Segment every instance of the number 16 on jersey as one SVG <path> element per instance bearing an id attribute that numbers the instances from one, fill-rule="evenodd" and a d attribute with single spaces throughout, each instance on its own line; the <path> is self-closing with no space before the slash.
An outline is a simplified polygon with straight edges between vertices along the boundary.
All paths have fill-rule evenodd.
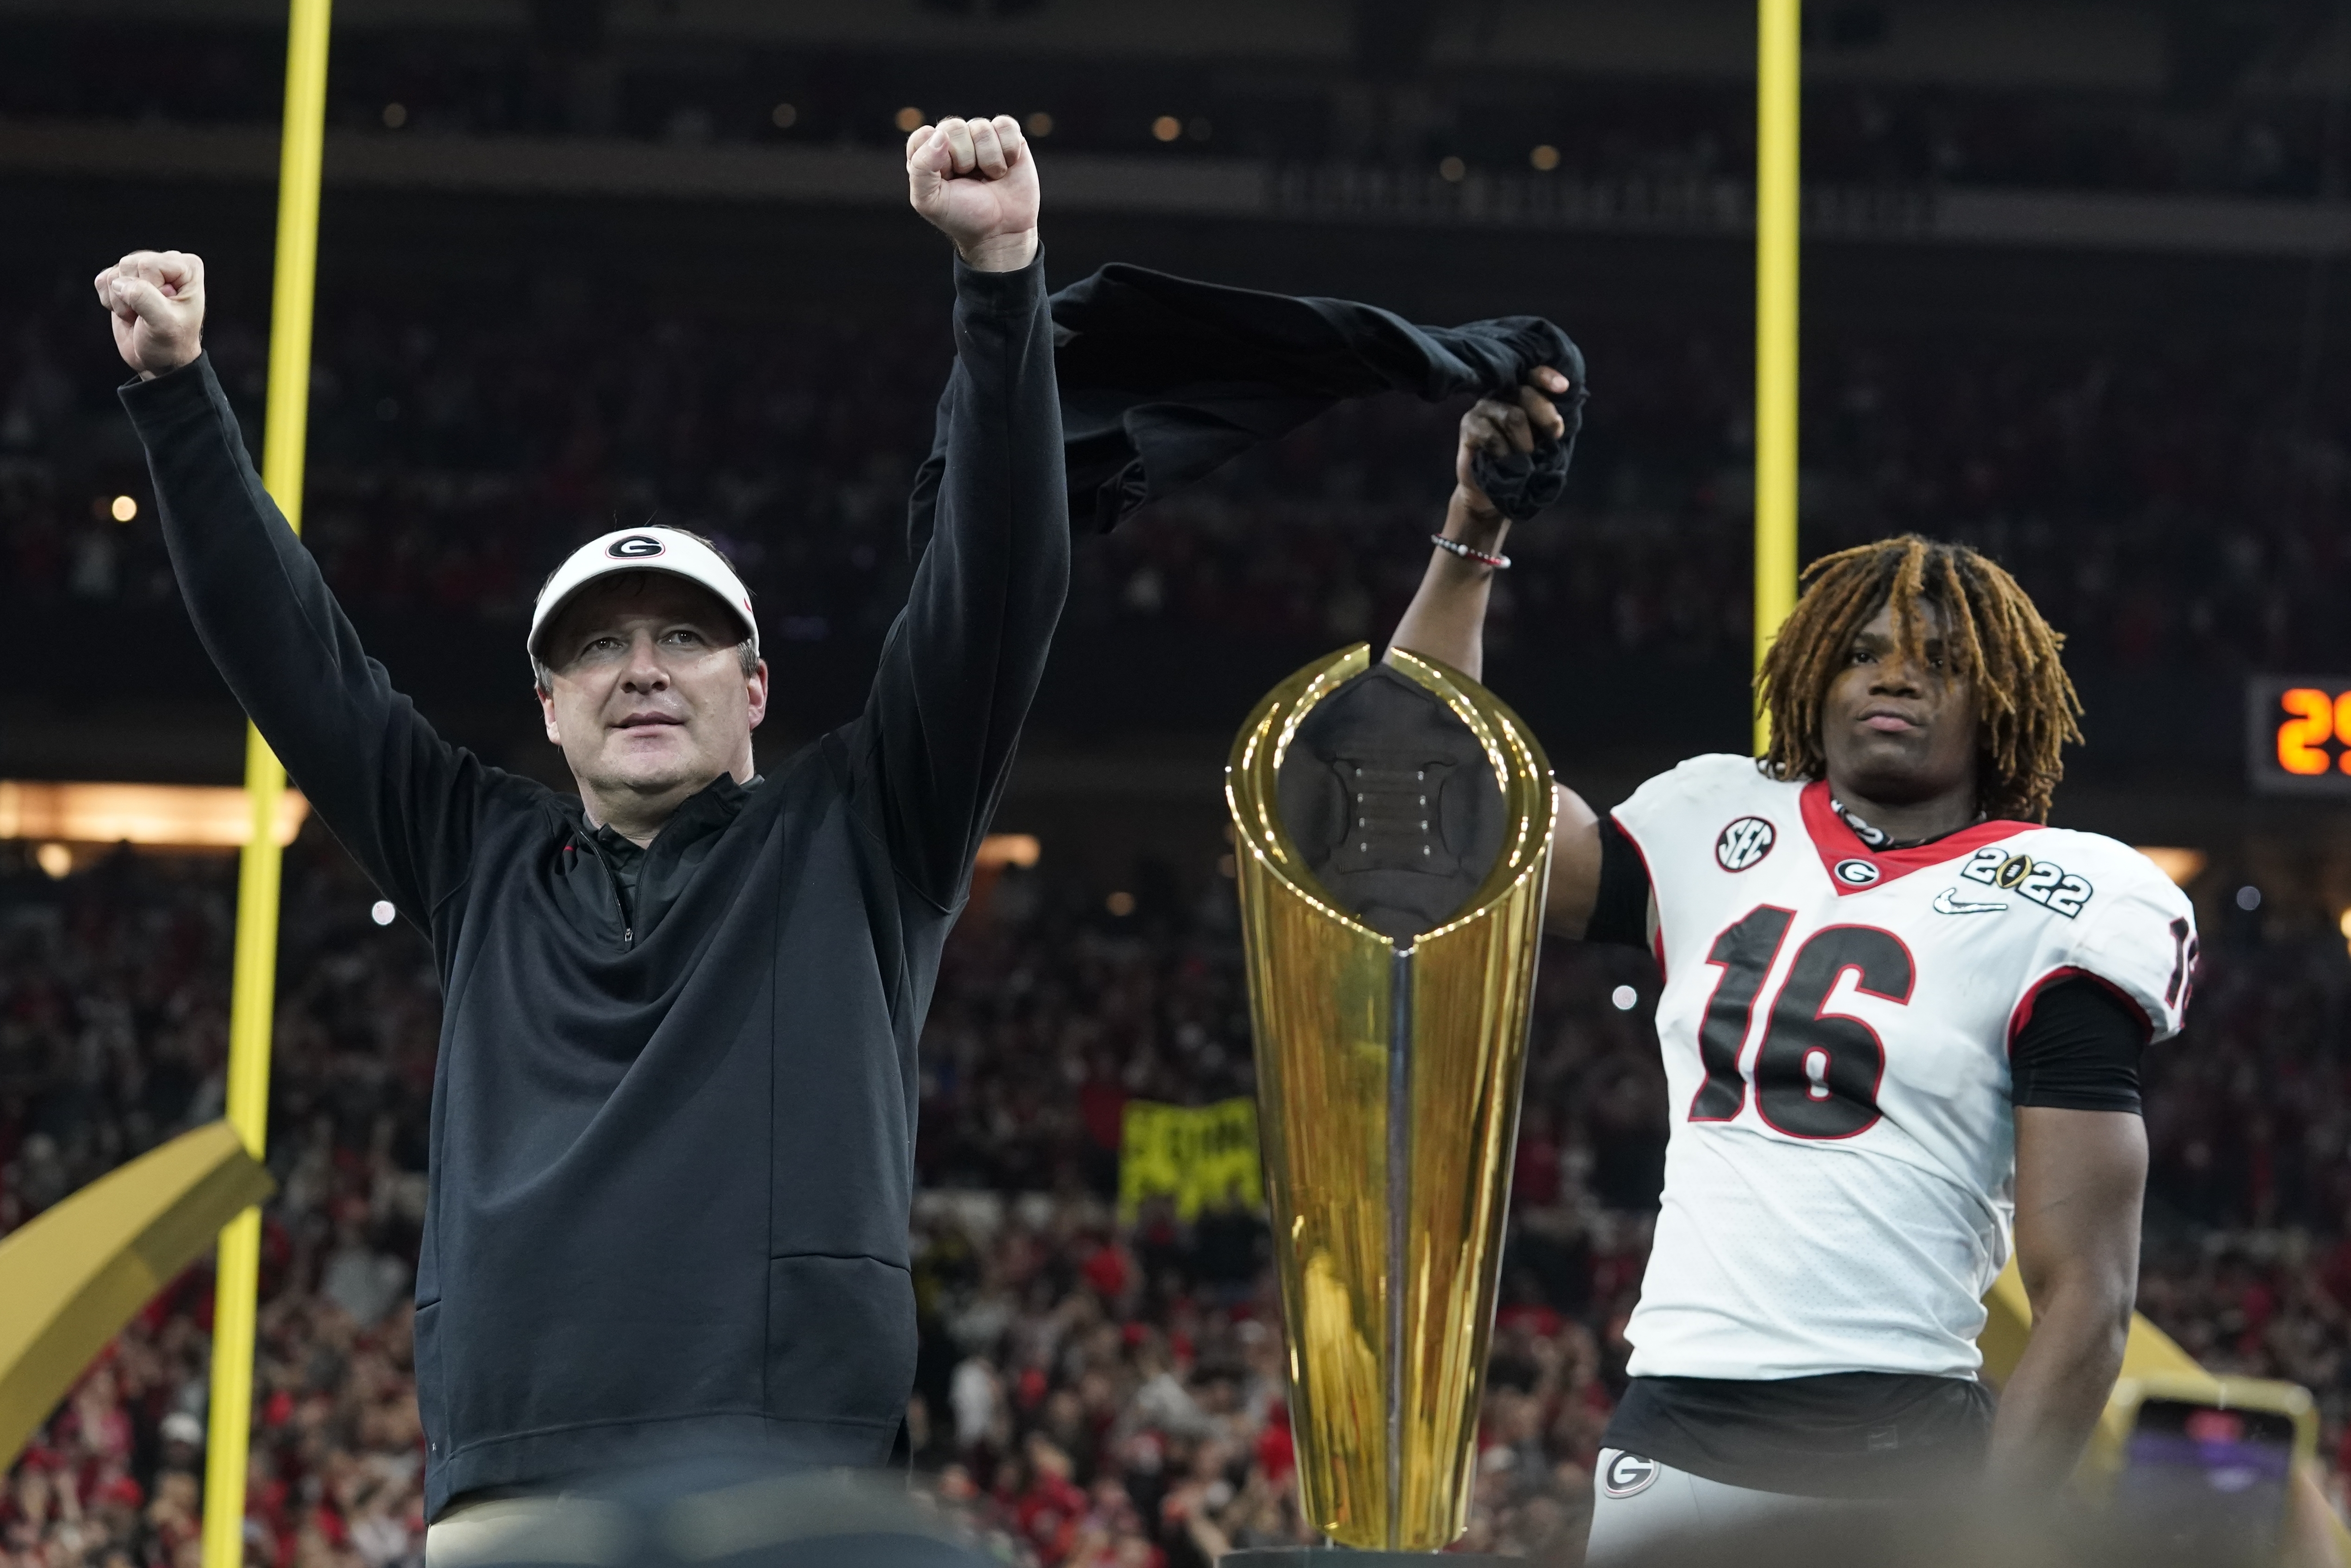
<path id="1" fill-rule="evenodd" d="M 1866 925 L 1839 924 L 1814 932 L 1799 948 L 1767 1012 L 1766 1032 L 1754 1058 L 1752 1073 L 1757 1112 L 1766 1124 L 1787 1135 L 1810 1139 L 1840 1139 L 1864 1133 L 1880 1118 L 1876 1097 L 1885 1065 L 1885 1048 L 1875 1030 L 1856 1017 L 1828 1011 L 1828 996 L 1844 972 L 1855 972 L 1856 990 L 1896 1004 L 1907 1004 L 1916 978 L 1908 947 L 1892 933 Z M 1728 1122 L 1744 1108 L 1748 1084 L 1740 1061 L 1757 999 L 1796 915 L 1791 910 L 1765 904 L 1748 913 L 1716 936 L 1705 960 L 1721 971 L 1703 1016 L 1698 1047 L 1705 1075 L 1687 1113 L 1692 1122 Z"/>

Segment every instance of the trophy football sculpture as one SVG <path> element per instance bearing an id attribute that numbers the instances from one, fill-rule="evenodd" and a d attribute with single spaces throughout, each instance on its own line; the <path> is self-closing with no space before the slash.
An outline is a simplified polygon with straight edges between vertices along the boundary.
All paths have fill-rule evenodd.
<path id="1" fill-rule="evenodd" d="M 1238 736 L 1226 773 L 1256 1047 L 1260 1134 L 1287 1338 L 1290 1403 L 1304 1518 L 1338 1544 L 1379 1552 L 1435 1552 L 1465 1531 L 1520 1096 L 1530 1007 L 1553 831 L 1553 786 L 1542 751 L 1515 716 L 1476 682 L 1437 663 L 1396 651 L 1382 664 L 1360 643 L 1299 670 L 1266 696 Z"/>

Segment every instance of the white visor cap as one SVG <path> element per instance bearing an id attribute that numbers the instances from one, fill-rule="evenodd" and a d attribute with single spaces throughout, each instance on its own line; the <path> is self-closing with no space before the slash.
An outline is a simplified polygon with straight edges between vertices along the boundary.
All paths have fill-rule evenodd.
<path id="1" fill-rule="evenodd" d="M 747 588 L 722 556 L 708 545 L 683 531 L 657 525 L 612 531 L 577 549 L 539 591 L 526 645 L 534 655 L 540 655 L 540 636 L 569 600 L 592 581 L 616 572 L 659 571 L 684 578 L 708 590 L 737 614 L 756 657 L 758 652 L 758 631 Z"/>

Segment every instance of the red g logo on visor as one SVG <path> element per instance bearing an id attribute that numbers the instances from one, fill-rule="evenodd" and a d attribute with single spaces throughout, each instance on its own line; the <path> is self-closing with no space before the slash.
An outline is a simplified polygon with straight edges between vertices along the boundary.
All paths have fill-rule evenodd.
<path id="1" fill-rule="evenodd" d="M 658 539 L 645 535 L 632 535 L 615 540 L 606 549 L 608 556 L 618 559 L 642 559 L 658 556 L 665 553 L 665 545 Z"/>

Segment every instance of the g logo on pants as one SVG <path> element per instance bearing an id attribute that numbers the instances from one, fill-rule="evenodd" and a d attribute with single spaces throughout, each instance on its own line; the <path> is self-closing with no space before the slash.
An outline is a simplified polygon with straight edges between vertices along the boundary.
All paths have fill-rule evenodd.
<path id="1" fill-rule="evenodd" d="M 1603 1491 L 1611 1499 L 1622 1500 L 1633 1497 L 1648 1489 L 1657 1479 L 1660 1468 L 1653 1459 L 1629 1453 L 1618 1453 L 1608 1464 L 1602 1478 Z"/>

